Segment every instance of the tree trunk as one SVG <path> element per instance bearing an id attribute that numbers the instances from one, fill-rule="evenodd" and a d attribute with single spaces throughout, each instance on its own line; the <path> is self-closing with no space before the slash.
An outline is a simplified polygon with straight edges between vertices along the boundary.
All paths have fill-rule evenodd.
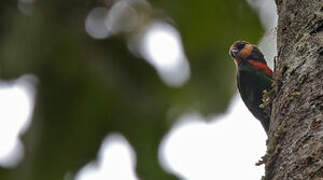
<path id="1" fill-rule="evenodd" d="M 275 93 L 272 98 L 271 125 L 270 127 L 266 160 L 266 169 L 265 180 L 303 180 L 308 179 L 319 180 L 323 180 L 323 128 L 322 124 L 323 120 L 323 68 L 323 0 L 276 0 L 279 18 L 278 20 L 277 43 L 278 54 L 274 77 L 275 81 L 273 85 Z"/>

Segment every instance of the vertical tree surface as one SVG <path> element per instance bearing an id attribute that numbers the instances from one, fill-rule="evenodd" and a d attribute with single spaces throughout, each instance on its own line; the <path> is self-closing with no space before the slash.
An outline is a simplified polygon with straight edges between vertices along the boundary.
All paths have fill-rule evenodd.
<path id="1" fill-rule="evenodd" d="M 323 128 L 322 124 L 323 118 L 323 34 L 323 2 L 320 0 L 277 0 L 278 14 L 279 15 L 277 41 L 278 54 L 275 73 L 275 81 L 274 86 L 275 94 L 272 98 L 271 125 L 269 135 L 267 160 L 266 163 L 266 175 L 264 179 L 269 180 L 298 179 L 296 180 L 312 179 L 316 180 L 323 179 Z"/>

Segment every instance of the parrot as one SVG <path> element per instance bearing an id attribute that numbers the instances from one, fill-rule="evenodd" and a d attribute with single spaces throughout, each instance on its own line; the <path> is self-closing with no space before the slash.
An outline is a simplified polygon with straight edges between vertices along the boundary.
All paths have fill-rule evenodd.
<path id="1" fill-rule="evenodd" d="M 237 84 L 238 90 L 242 99 L 248 110 L 252 113 L 254 117 L 260 121 L 267 134 L 269 130 L 270 120 L 269 116 L 265 113 L 263 105 L 263 99 L 264 93 L 269 92 L 272 88 L 272 80 L 273 72 L 268 66 L 265 59 L 263 54 L 258 47 L 245 41 L 235 41 L 231 46 L 229 50 L 229 54 L 232 58 L 237 68 Z"/>

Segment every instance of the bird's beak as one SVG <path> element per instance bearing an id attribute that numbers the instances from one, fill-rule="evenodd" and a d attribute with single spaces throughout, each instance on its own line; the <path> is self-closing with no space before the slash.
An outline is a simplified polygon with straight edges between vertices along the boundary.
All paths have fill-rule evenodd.
<path id="1" fill-rule="evenodd" d="M 236 47 L 232 47 L 230 51 L 230 55 L 234 58 L 236 58 L 239 52 L 239 51 Z"/>

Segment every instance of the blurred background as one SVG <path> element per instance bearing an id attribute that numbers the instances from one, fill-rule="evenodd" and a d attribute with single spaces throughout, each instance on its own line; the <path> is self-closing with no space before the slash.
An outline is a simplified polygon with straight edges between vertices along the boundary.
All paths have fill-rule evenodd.
<path id="1" fill-rule="evenodd" d="M 1 0 L 0 6 L 0 180 L 104 180 L 162 180 L 255 179 L 259 180 L 264 173 L 264 167 L 254 165 L 266 152 L 266 135 L 259 122 L 248 112 L 237 93 L 234 64 L 228 54 L 229 47 L 235 40 L 244 40 L 258 45 L 263 51 L 268 62 L 272 67 L 272 60 L 276 53 L 275 25 L 277 21 L 276 8 L 273 0 L 230 0 L 226 1 L 214 0 L 66 0 Z"/>

